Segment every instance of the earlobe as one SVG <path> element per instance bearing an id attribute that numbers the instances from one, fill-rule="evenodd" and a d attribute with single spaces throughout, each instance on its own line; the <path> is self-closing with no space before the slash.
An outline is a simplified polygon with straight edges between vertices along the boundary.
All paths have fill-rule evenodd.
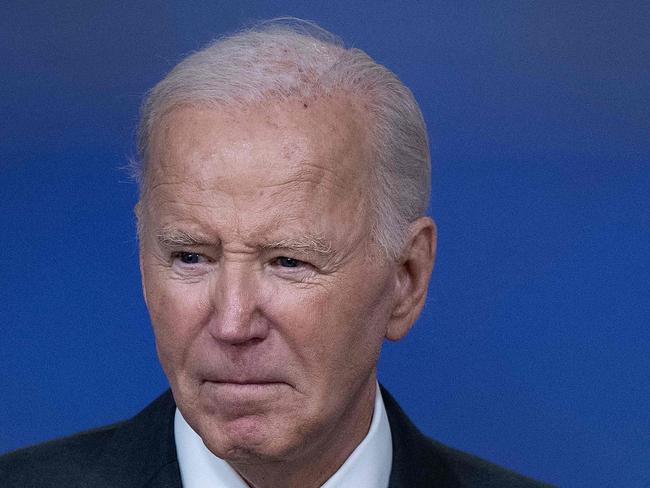
<path id="1" fill-rule="evenodd" d="M 392 341 L 397 341 L 406 335 L 419 315 L 425 303 L 429 280 L 434 265 L 437 235 L 435 223 L 428 217 L 421 217 L 412 223 L 409 230 L 409 236 L 400 259 L 396 282 L 395 301 L 386 335 L 386 338 Z"/>

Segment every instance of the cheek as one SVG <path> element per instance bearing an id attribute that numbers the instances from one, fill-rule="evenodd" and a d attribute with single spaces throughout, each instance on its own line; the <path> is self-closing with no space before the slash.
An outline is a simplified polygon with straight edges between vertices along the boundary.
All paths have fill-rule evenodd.
<path id="1" fill-rule="evenodd" d="M 289 343 L 292 350 L 300 357 L 305 369 L 318 376 L 322 376 L 324 372 L 334 373 L 344 370 L 363 368 L 375 361 L 384 336 L 386 317 L 385 297 L 378 288 L 369 289 L 366 284 L 350 280 L 350 282 L 337 282 L 327 287 L 321 286 L 303 290 L 288 290 L 275 300 L 270 310 L 274 322 L 280 326 L 285 340 Z"/>
<path id="2" fill-rule="evenodd" d="M 171 368 L 181 366 L 188 354 L 192 343 L 209 313 L 206 301 L 202 299 L 203 294 L 197 285 L 186 285 L 170 280 L 157 279 L 147 283 L 147 303 L 156 340 L 156 345 L 161 362 L 166 372 L 170 372 Z"/>
<path id="3" fill-rule="evenodd" d="M 375 363 L 385 336 L 388 321 L 390 306 L 390 299 L 385 282 L 377 276 L 373 282 L 373 276 L 366 279 L 351 280 L 351 286 L 346 289 L 339 290 L 329 301 L 326 307 L 331 307 L 330 315 L 331 329 L 336 331 L 333 340 L 333 346 L 342 351 L 341 359 L 351 365 L 362 368 L 371 363 Z"/>

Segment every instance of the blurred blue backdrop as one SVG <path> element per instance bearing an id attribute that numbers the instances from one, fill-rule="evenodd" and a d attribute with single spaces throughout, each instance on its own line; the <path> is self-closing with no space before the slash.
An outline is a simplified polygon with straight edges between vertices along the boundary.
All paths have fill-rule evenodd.
<path id="1" fill-rule="evenodd" d="M 572 487 L 649 487 L 650 479 L 650 3 L 643 1 L 457 1 L 388 2 L 378 1 L 313 2 L 297 1 L 37 2 L 9 0 L 0 6 L 0 234 L 4 264 L 0 268 L 0 452 L 131 416 L 167 386 L 156 357 L 146 310 L 141 297 L 132 211 L 137 191 L 122 168 L 134 152 L 133 138 L 141 96 L 184 55 L 224 33 L 265 18 L 288 15 L 314 20 L 393 69 L 416 94 L 429 125 L 433 162 L 432 214 L 439 225 L 439 252 L 425 312 L 411 334 L 401 343 L 386 345 L 379 376 L 423 430 L 435 438 L 549 482 Z"/>

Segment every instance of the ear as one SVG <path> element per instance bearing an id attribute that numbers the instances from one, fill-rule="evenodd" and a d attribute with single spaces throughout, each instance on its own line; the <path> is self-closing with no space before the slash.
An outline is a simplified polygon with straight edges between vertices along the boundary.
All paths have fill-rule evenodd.
<path id="1" fill-rule="evenodd" d="M 435 258 L 437 234 L 434 221 L 428 217 L 422 217 L 410 224 L 408 237 L 398 263 L 397 279 L 395 285 L 395 299 L 389 324 L 387 329 L 386 338 L 393 341 L 399 340 L 407 334 L 422 310 L 426 297 L 427 289 Z"/>

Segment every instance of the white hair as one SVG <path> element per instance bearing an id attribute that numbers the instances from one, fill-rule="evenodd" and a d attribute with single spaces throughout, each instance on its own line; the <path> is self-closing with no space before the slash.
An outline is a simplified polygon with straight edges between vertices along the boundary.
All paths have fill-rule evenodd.
<path id="1" fill-rule="evenodd" d="M 284 100 L 296 98 L 317 98 L 341 91 L 362 102 L 368 117 L 368 128 L 374 159 L 372 169 L 371 208 L 375 211 L 372 237 L 391 259 L 400 254 L 409 224 L 426 213 L 430 190 L 430 159 L 426 127 L 420 110 L 411 92 L 394 73 L 376 62 L 360 49 L 347 49 L 337 37 L 312 23 L 295 19 L 277 19 L 217 40 L 183 60 L 149 92 L 143 103 L 138 131 L 138 154 L 140 163 L 135 168 L 142 198 L 146 194 L 149 142 L 152 129 L 162 116 L 179 105 L 222 106 L 244 106 L 268 100 Z"/>

